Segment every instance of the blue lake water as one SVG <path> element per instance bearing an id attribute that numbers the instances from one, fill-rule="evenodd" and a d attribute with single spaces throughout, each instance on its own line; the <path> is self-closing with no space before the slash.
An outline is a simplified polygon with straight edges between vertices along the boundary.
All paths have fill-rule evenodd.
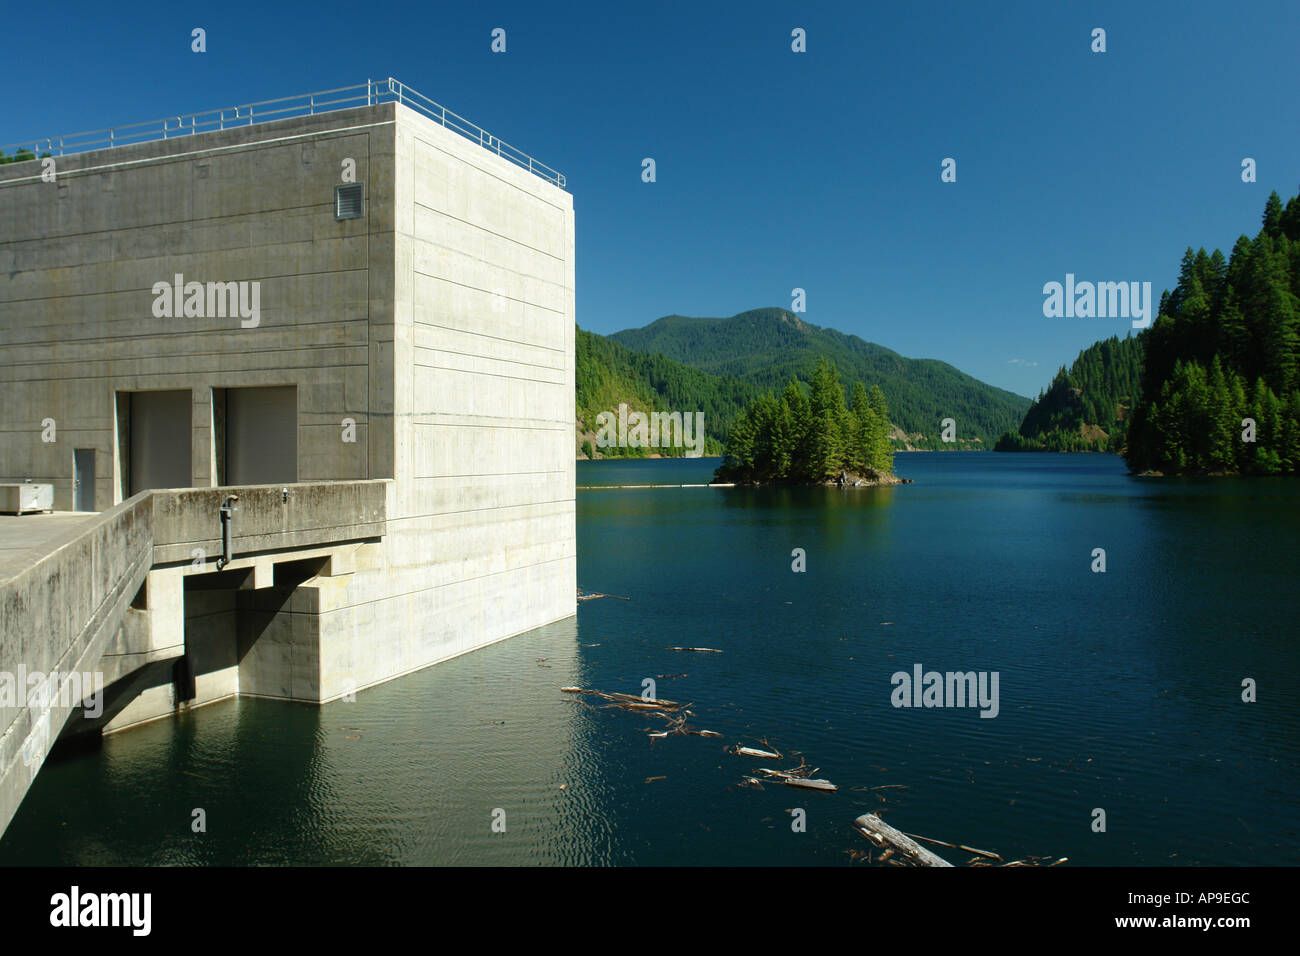
<path id="1" fill-rule="evenodd" d="M 1068 856 L 1073 864 L 1293 864 L 1300 862 L 1299 653 L 1293 607 L 1300 538 L 1300 483 L 1286 480 L 1138 480 L 1113 456 L 900 453 L 895 470 L 914 484 L 870 489 L 591 488 L 578 491 L 579 585 L 625 598 L 584 601 L 572 618 L 323 707 L 247 700 L 225 702 L 106 739 L 102 748 L 49 761 L 0 844 L 0 865 L 164 863 L 577 864 L 851 864 L 849 851 L 867 848 L 851 821 L 871 809 L 902 830 L 1003 854 Z M 998 715 L 987 719 L 974 707 L 893 707 L 893 673 L 926 670 L 998 673 Z M 690 725 L 724 735 L 652 737 L 662 722 L 559 692 L 564 685 L 640 694 L 648 677 L 661 697 L 690 704 Z M 707 483 L 717 460 L 580 461 L 578 485 Z M 765 761 L 735 757 L 727 747 L 762 741 L 805 760 L 840 788 L 835 794 L 739 783 Z M 205 809 L 207 833 L 191 832 L 193 809 Z M 1257 681 L 1257 702 L 1242 702 L 1244 678 Z M 670 645 L 721 648 L 721 654 L 668 651 Z M 793 808 L 806 811 L 806 833 L 791 830 Z M 804 549 L 807 571 L 792 572 L 792 550 Z M 1106 573 L 1093 573 L 1095 548 L 1105 549 Z M 1106 811 L 1106 832 L 1093 832 L 1094 809 Z"/>

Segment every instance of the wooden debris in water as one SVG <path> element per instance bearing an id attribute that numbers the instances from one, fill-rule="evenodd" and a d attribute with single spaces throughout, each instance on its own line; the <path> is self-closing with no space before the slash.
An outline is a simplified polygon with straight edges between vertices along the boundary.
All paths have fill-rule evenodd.
<path id="1" fill-rule="evenodd" d="M 1002 867 L 1050 867 L 1057 866 L 1068 861 L 1069 857 L 1054 858 L 1050 856 L 1043 857 L 1030 855 L 1007 863 L 995 864 Z M 986 867 L 996 865 L 988 862 L 981 858 L 975 857 L 969 862 L 972 867 Z"/>
<path id="2" fill-rule="evenodd" d="M 698 647 L 667 647 L 668 650 L 676 651 L 701 652 L 721 653 L 724 652 L 720 649 Z"/>
<path id="3" fill-rule="evenodd" d="M 640 696 L 618 692 L 602 692 L 593 690 L 588 692 L 613 700 L 637 704 L 648 704 L 652 706 L 658 706 L 672 708 L 679 706 L 677 702 L 662 699 L 646 698 Z"/>
<path id="4" fill-rule="evenodd" d="M 952 867 L 951 863 L 917 843 L 905 834 L 887 824 L 875 814 L 867 813 L 855 819 L 855 825 L 860 832 L 878 846 L 886 847 L 897 852 L 916 865 L 935 867 Z"/>
<path id="5" fill-rule="evenodd" d="M 636 709 L 676 709 L 681 705 L 677 702 L 661 699 L 644 699 L 640 696 L 618 692 L 605 692 L 577 687 L 568 686 L 560 688 L 563 693 L 590 694 L 611 701 L 620 706 L 630 707 Z"/>
<path id="6" fill-rule="evenodd" d="M 646 700 L 634 695 L 617 692 L 605 692 L 573 686 L 560 687 L 563 693 L 592 695 L 611 702 L 598 708 L 620 708 L 658 718 L 666 722 L 667 729 L 648 733 L 649 738 L 661 739 L 673 735 L 694 735 L 709 738 L 721 738 L 723 733 L 705 729 L 696 729 L 686 724 L 687 716 L 694 716 L 688 705 L 664 699 L 654 699 Z M 593 706 L 582 701 L 584 706 Z"/>
<path id="7" fill-rule="evenodd" d="M 608 597 L 621 600 L 630 601 L 630 598 L 622 596 L 606 594 L 597 592 L 589 592 L 579 588 L 577 591 L 577 600 L 578 602 Z"/>
<path id="8" fill-rule="evenodd" d="M 790 786 L 833 792 L 837 791 L 838 787 L 826 779 L 813 779 L 793 777 L 784 777 L 782 782 Z"/>
<path id="9" fill-rule="evenodd" d="M 809 768 L 801 762 L 801 766 L 787 770 L 776 770 L 768 768 L 756 768 L 755 772 L 778 780 L 788 785 L 831 792 L 837 791 L 838 787 L 828 780 L 817 778 L 812 778 L 811 774 L 816 772 L 818 768 Z"/>
<path id="10" fill-rule="evenodd" d="M 947 842 L 914 834 L 904 834 L 913 839 L 953 849 L 957 849 L 976 854 L 979 857 L 995 860 L 1000 862 L 1004 859 L 998 854 L 964 845 L 954 844 Z"/>
<path id="11" fill-rule="evenodd" d="M 818 772 L 820 768 L 814 767 L 809 767 L 803 757 L 800 757 L 800 762 L 798 766 L 788 768 L 781 770 L 774 770 L 766 768 L 757 768 L 756 771 L 770 776 L 807 778 Z"/>
<path id="12" fill-rule="evenodd" d="M 738 755 L 777 760 L 782 759 L 782 755 L 778 753 L 737 745 L 733 752 Z"/>

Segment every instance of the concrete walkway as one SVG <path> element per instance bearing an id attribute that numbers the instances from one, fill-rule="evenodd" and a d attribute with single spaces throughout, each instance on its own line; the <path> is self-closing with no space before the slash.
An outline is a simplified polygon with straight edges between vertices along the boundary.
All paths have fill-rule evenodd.
<path id="1" fill-rule="evenodd" d="M 97 517 L 97 512 L 56 512 L 52 514 L 0 515 L 0 582 L 6 581 L 34 563 L 39 557 L 82 525 Z"/>

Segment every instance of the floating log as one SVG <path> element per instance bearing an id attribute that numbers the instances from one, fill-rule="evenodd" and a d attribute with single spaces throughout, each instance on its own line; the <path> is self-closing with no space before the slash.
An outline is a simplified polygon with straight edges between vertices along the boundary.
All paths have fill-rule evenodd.
<path id="1" fill-rule="evenodd" d="M 803 779 L 809 778 L 812 774 L 817 772 L 821 768 L 809 768 L 804 765 L 788 770 L 775 770 L 767 768 L 756 768 L 755 772 L 764 774 L 768 776 L 782 778 L 793 777 Z"/>
<path id="2" fill-rule="evenodd" d="M 596 592 L 588 592 L 579 588 L 577 591 L 577 600 L 578 602 L 608 597 L 621 600 L 630 601 L 629 597 L 607 594 Z"/>
<path id="3" fill-rule="evenodd" d="M 838 786 L 827 780 L 816 778 L 808 778 L 796 773 L 766 768 L 756 768 L 754 772 L 763 774 L 769 777 L 775 778 L 788 785 L 833 792 L 838 790 Z"/>
<path id="4" fill-rule="evenodd" d="M 612 701 L 620 705 L 638 709 L 675 709 L 681 705 L 677 702 L 663 699 L 644 699 L 640 696 L 618 692 L 606 692 L 570 686 L 561 687 L 561 692 L 591 694 Z"/>
<path id="5" fill-rule="evenodd" d="M 734 749 L 734 753 L 738 755 L 777 760 L 782 759 L 781 754 L 738 745 Z"/>
<path id="6" fill-rule="evenodd" d="M 673 708 L 679 706 L 678 702 L 661 699 L 651 698 L 647 699 L 640 696 L 616 692 L 607 692 L 591 691 L 599 696 L 636 705 L 644 705 Z"/>
<path id="7" fill-rule="evenodd" d="M 861 833 L 879 845 L 887 845 L 919 865 L 935 867 L 952 867 L 951 863 L 917 843 L 902 832 L 887 824 L 875 814 L 868 813 L 856 818 L 855 825 Z"/>
<path id="8" fill-rule="evenodd" d="M 736 483 L 693 483 L 691 484 L 634 484 L 612 485 L 579 485 L 575 486 L 577 490 L 634 490 L 676 488 L 736 488 Z M 909 479 L 900 479 L 906 483 Z"/>
<path id="9" fill-rule="evenodd" d="M 697 652 L 701 652 L 722 653 L 723 651 L 719 649 L 700 647 L 667 647 L 668 650 L 676 651 Z"/>
<path id="10" fill-rule="evenodd" d="M 929 843 L 955 849 L 963 850 L 984 858 L 1002 862 L 1003 858 L 998 854 L 982 850 L 965 845 L 954 844 L 947 842 L 914 834 L 905 834 L 906 836 Z"/>

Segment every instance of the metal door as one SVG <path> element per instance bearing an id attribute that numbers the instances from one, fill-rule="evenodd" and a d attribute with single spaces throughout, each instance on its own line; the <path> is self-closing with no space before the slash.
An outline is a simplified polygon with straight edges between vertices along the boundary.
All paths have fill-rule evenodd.
<path id="1" fill-rule="evenodd" d="M 193 484 L 191 473 L 191 444 L 192 398 L 189 390 L 135 392 L 130 397 L 129 452 L 129 496 L 144 490 L 189 487 Z"/>
<path id="2" fill-rule="evenodd" d="M 225 483 L 229 485 L 250 484 L 290 483 L 297 482 L 297 386 L 229 388 L 225 389 L 226 403 L 225 433 L 226 437 Z"/>
<path id="3" fill-rule="evenodd" d="M 73 508 L 77 511 L 95 511 L 95 449 L 74 449 Z"/>

